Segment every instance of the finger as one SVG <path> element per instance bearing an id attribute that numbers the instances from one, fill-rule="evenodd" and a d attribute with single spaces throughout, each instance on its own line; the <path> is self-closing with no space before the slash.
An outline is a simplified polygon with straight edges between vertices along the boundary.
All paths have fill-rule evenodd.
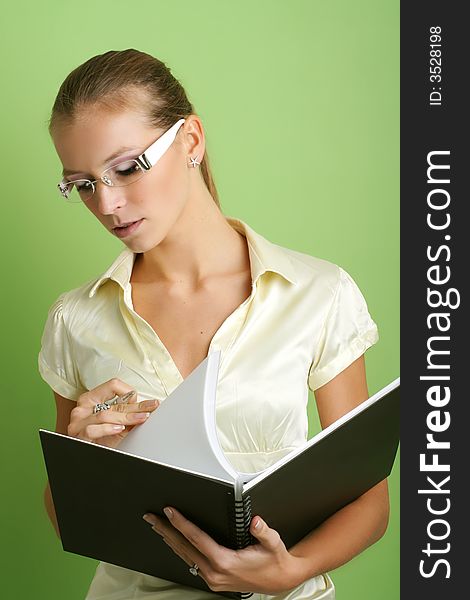
<path id="1" fill-rule="evenodd" d="M 121 432 L 123 432 L 126 426 L 124 425 L 108 424 L 102 425 L 90 424 L 80 431 L 76 437 L 90 441 L 91 440 L 96 440 L 108 436 L 115 435 Z"/>
<path id="2" fill-rule="evenodd" d="M 265 548 L 272 551 L 276 551 L 283 547 L 284 545 L 278 532 L 267 525 L 260 517 L 257 516 L 252 519 L 250 526 L 250 532 Z"/>
<path id="3" fill-rule="evenodd" d="M 134 412 L 127 411 L 125 412 L 118 412 L 110 409 L 98 412 L 100 413 L 90 415 L 88 418 L 83 420 L 82 424 L 84 425 L 112 423 L 111 424 L 133 425 L 142 423 L 147 420 L 151 413 L 150 411 L 142 412 L 144 411 Z"/>
<path id="4" fill-rule="evenodd" d="M 188 568 L 197 566 L 197 575 L 203 579 L 209 587 L 210 585 L 210 574 L 214 572 L 207 559 L 191 545 L 189 550 L 182 544 L 175 543 L 173 539 L 165 537 L 161 538 L 171 550 L 184 561 Z M 185 538 L 176 531 L 184 541 Z M 188 543 L 185 539 L 185 543 L 188 544 Z"/>
<path id="5" fill-rule="evenodd" d="M 133 390 L 133 388 L 118 378 L 115 378 L 103 383 L 83 394 L 78 399 L 77 404 L 81 406 L 85 406 L 93 408 L 97 403 L 102 403 L 106 400 L 109 400 L 116 395 L 123 395 Z"/>
<path id="6" fill-rule="evenodd" d="M 177 555 L 186 563 L 188 567 L 192 567 L 197 564 L 200 576 L 204 579 L 205 574 L 207 573 L 208 565 L 207 561 L 203 555 L 191 546 L 187 547 L 171 538 L 163 537 L 163 541 L 171 548 L 173 552 Z"/>
<path id="7" fill-rule="evenodd" d="M 189 543 L 189 541 L 176 529 L 166 521 L 150 513 L 146 513 L 143 517 L 152 527 L 155 532 L 161 536 L 163 540 L 181 559 L 185 561 L 188 566 L 193 566 L 196 562 L 199 567 L 201 577 L 208 570 L 209 564 L 205 556 Z"/>
<path id="8" fill-rule="evenodd" d="M 127 402 L 126 405 L 129 404 L 137 403 L 138 395 L 137 393 L 136 393 L 132 395 Z"/>
<path id="9" fill-rule="evenodd" d="M 210 560 L 217 557 L 217 555 L 223 548 L 212 538 L 193 523 L 187 519 L 173 507 L 166 507 L 163 510 L 172 526 L 180 532 L 186 539 L 189 543 Z"/>
<path id="10" fill-rule="evenodd" d="M 111 410 L 115 412 L 143 412 L 152 411 L 156 409 L 160 405 L 159 401 L 154 399 L 150 400 L 146 400 L 138 402 L 134 399 L 132 403 L 128 403 L 118 404 L 111 406 Z M 137 394 L 132 397 L 136 398 Z"/>
<path id="11" fill-rule="evenodd" d="M 95 439 L 109 435 L 110 425 L 121 425 L 128 427 L 138 425 L 146 421 L 151 414 L 151 410 L 155 410 L 156 404 L 154 408 L 145 412 L 118 412 L 111 409 L 101 411 L 95 414 L 91 413 L 86 417 L 78 411 L 85 409 L 78 407 L 74 408 L 71 413 L 71 419 L 68 428 L 68 434 L 75 437 L 80 437 L 84 439 Z"/>

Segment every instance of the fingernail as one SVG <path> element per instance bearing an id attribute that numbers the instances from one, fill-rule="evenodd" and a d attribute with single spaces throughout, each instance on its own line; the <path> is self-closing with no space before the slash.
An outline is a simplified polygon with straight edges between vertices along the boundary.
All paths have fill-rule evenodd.
<path id="1" fill-rule="evenodd" d="M 147 400 L 149 401 L 144 401 L 144 402 L 140 404 L 140 408 L 146 409 L 155 407 L 156 406 L 158 401 L 156 400 Z"/>
<path id="2" fill-rule="evenodd" d="M 167 507 L 163 509 L 164 514 L 170 519 L 173 517 L 173 511 L 169 508 Z"/>
<path id="3" fill-rule="evenodd" d="M 153 516 L 146 514 L 144 514 L 143 517 L 144 520 L 153 526 L 154 524 L 155 526 L 156 522 Z"/>
<path id="4" fill-rule="evenodd" d="M 113 425 L 113 429 L 117 431 L 122 431 L 125 427 L 125 425 Z"/>
<path id="5" fill-rule="evenodd" d="M 258 519 L 255 524 L 254 527 L 256 529 L 258 529 L 261 524 L 261 519 Z"/>
<path id="6" fill-rule="evenodd" d="M 130 419 L 136 421 L 143 421 L 147 419 L 150 415 L 151 414 L 147 412 L 145 413 L 135 413 L 129 416 Z"/>

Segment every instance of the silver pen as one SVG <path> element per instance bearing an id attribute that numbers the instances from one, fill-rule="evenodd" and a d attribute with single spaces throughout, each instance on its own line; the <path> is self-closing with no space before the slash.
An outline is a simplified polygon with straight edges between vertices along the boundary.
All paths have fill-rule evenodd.
<path id="1" fill-rule="evenodd" d="M 103 403 L 109 406 L 109 407 L 115 405 L 123 404 L 128 403 L 129 399 L 137 392 L 133 390 L 121 396 L 117 395 L 115 395 L 112 399 L 108 400 L 107 400 Z"/>

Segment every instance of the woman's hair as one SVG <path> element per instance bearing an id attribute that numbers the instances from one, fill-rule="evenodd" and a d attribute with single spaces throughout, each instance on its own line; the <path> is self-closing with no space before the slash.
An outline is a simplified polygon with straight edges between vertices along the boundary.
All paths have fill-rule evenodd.
<path id="1" fill-rule="evenodd" d="M 150 125 L 156 128 L 167 129 L 180 119 L 195 113 L 193 105 L 188 99 L 182 86 L 163 62 L 149 54 L 133 49 L 117 51 L 109 51 L 91 58 L 70 72 L 60 87 L 53 105 L 49 122 L 49 132 L 51 133 L 56 123 L 62 123 L 73 120 L 83 109 L 87 110 L 92 106 L 98 106 L 115 111 L 131 108 L 136 108 L 144 113 Z M 200 167 L 204 181 L 216 205 L 220 208 L 220 203 L 210 167 L 206 148 Z"/>

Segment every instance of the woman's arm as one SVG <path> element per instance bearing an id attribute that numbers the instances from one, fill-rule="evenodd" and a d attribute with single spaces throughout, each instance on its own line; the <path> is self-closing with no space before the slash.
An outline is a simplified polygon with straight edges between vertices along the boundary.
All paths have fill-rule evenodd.
<path id="1" fill-rule="evenodd" d="M 300 559 L 303 567 L 301 576 L 303 580 L 336 568 L 345 563 L 382 537 L 387 528 L 389 513 L 389 505 L 387 481 L 383 480 L 364 494 L 333 515 L 289 550 L 291 554 Z M 314 392 L 321 424 L 323 429 L 369 397 L 366 380 L 364 356 L 361 356 L 332 380 Z"/>
<path id="2" fill-rule="evenodd" d="M 56 426 L 55 431 L 62 434 L 67 434 L 67 427 L 70 421 L 70 416 L 72 409 L 76 406 L 76 402 L 61 396 L 54 391 L 57 412 L 56 421 Z M 50 486 L 48 480 L 44 494 L 44 499 L 46 510 L 59 539 L 60 539 L 60 534 L 59 530 L 54 506 L 51 494 Z"/>

